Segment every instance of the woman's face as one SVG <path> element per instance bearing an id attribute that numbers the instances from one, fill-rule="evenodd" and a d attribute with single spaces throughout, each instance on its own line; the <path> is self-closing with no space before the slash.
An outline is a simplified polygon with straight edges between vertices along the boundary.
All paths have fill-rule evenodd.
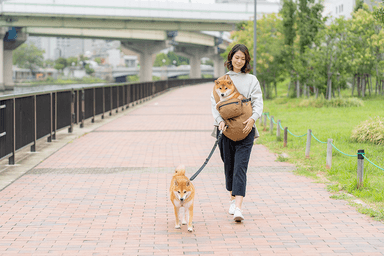
<path id="1" fill-rule="evenodd" d="M 241 70 L 245 64 L 246 60 L 245 59 L 245 55 L 242 51 L 238 50 L 233 56 L 231 62 L 232 60 L 233 71 L 237 73 L 241 71 Z"/>

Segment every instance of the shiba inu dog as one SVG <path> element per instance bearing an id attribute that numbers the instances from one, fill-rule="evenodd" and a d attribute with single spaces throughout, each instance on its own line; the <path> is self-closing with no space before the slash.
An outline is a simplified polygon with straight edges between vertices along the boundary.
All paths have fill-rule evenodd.
<path id="1" fill-rule="evenodd" d="M 191 232 L 193 231 L 192 221 L 193 215 L 193 207 L 195 191 L 194 187 L 191 181 L 185 175 L 185 168 L 182 164 L 176 168 L 175 172 L 171 181 L 170 190 L 170 200 L 174 206 L 175 216 L 176 221 L 175 222 L 175 228 L 180 230 L 180 221 L 179 217 L 180 213 L 180 208 L 184 207 L 184 212 L 182 224 L 184 225 L 188 223 L 188 231 Z"/>
<path id="2" fill-rule="evenodd" d="M 239 93 L 234 85 L 233 81 L 229 79 L 224 79 L 220 80 L 216 80 L 215 83 L 215 88 L 214 88 L 220 99 L 220 100 L 218 103 L 218 104 L 224 101 L 227 101 L 231 99 L 236 98 L 241 100 L 244 99 L 244 96 Z"/>

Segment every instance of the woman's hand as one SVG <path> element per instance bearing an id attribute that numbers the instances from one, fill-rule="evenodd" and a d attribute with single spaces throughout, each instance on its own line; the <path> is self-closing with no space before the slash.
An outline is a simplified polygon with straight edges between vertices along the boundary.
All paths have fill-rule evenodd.
<path id="1" fill-rule="evenodd" d="M 245 128 L 243 129 L 243 133 L 249 133 L 252 129 L 255 122 L 256 121 L 251 118 L 248 119 L 244 122 L 242 123 L 245 124 Z"/>
<path id="2" fill-rule="evenodd" d="M 224 121 L 221 121 L 219 125 L 219 130 L 221 130 L 225 131 L 227 127 Z"/>

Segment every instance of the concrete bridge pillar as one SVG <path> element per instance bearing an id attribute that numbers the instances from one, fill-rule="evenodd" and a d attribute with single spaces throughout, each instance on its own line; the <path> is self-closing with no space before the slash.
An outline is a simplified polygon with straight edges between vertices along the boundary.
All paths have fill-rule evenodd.
<path id="1" fill-rule="evenodd" d="M 174 46 L 174 51 L 178 54 L 187 58 L 189 58 L 190 64 L 190 78 L 201 78 L 201 67 L 200 69 L 201 62 L 201 58 L 205 56 L 207 51 L 207 47 L 196 47 Z"/>
<path id="2" fill-rule="evenodd" d="M 201 58 L 207 57 L 214 61 L 214 77 L 219 77 L 225 74 L 226 70 L 224 66 L 224 59 L 220 55 L 218 51 L 217 47 L 209 47 L 205 46 L 201 47 L 195 47 L 177 46 L 173 48 L 175 52 L 185 57 L 189 58 L 191 70 L 190 71 L 190 78 L 201 78 L 201 70 L 200 66 L 201 62 Z"/>
<path id="3" fill-rule="evenodd" d="M 208 56 L 214 63 L 214 77 L 217 78 L 222 76 L 226 73 L 226 69 L 224 65 L 225 61 L 224 60 L 219 54 L 215 54 L 215 55 Z"/>
<path id="4" fill-rule="evenodd" d="M 152 76 L 153 60 L 152 55 L 168 47 L 167 43 L 165 41 L 155 42 L 145 41 L 147 42 L 121 42 L 123 46 L 127 48 L 140 54 L 140 70 L 139 75 L 141 83 L 142 82 L 148 81 L 152 81 Z"/>
<path id="5" fill-rule="evenodd" d="M 13 77 L 12 64 L 13 66 L 12 51 L 26 41 L 27 35 L 21 31 L 17 31 L 17 38 L 15 33 L 14 38 L 10 38 L 10 35 L 7 34 L 8 30 L 7 28 L 1 27 L 0 30 L 0 91 L 9 90 L 13 90 L 14 86 Z"/>

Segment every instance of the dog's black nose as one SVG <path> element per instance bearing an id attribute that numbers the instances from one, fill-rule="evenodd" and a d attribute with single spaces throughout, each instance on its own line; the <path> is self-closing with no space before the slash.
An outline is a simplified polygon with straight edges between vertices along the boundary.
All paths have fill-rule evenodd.
<path id="1" fill-rule="evenodd" d="M 183 201 L 185 199 L 181 198 L 180 197 L 180 201 Z"/>
<path id="2" fill-rule="evenodd" d="M 221 94 L 222 98 L 224 95 L 225 94 Z"/>

